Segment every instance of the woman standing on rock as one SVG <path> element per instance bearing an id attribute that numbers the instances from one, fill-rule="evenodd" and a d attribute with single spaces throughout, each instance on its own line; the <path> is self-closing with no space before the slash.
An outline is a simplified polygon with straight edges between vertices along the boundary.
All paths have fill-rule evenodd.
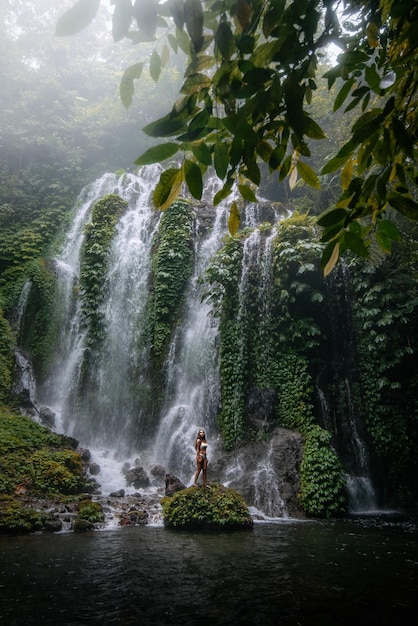
<path id="1" fill-rule="evenodd" d="M 203 481 L 203 485 L 207 487 L 207 466 L 208 462 L 207 455 L 207 448 L 208 444 L 206 440 L 206 435 L 204 429 L 201 428 L 198 433 L 195 444 L 196 456 L 196 461 L 197 467 L 194 479 L 194 486 L 197 486 L 197 481 L 199 477 L 201 471 L 202 471 Z"/>

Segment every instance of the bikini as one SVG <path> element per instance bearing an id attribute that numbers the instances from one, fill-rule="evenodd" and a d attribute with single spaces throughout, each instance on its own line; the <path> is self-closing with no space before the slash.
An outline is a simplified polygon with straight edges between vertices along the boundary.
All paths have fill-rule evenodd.
<path id="1" fill-rule="evenodd" d="M 206 443 L 202 443 L 200 446 L 199 450 L 199 454 L 202 458 L 202 463 L 206 458 L 206 447 L 209 445 Z M 202 450 L 203 447 L 203 452 Z"/>

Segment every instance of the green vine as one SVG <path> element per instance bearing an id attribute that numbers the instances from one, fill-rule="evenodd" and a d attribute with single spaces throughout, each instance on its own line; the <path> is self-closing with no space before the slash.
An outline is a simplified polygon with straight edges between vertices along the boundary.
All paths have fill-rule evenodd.
<path id="1" fill-rule="evenodd" d="M 184 300 L 184 293 L 193 271 L 192 213 L 190 205 L 185 200 L 177 200 L 163 213 L 153 245 L 150 314 L 151 319 L 153 352 L 156 357 L 162 357 L 166 350 Z"/>
<path id="2" fill-rule="evenodd" d="M 13 337 L 11 328 L 7 320 L 3 316 L 2 310 L 0 307 L 0 403 L 4 403 L 10 399 L 10 395 L 12 383 L 13 369 Z"/>
<path id="3" fill-rule="evenodd" d="M 318 273 L 318 260 L 321 247 L 314 219 L 295 213 L 292 217 L 279 223 L 275 235 L 271 240 L 270 268 L 259 263 L 245 268 L 246 274 L 245 293 L 239 293 L 242 274 L 243 243 L 252 231 L 242 231 L 237 237 L 226 239 L 223 248 L 215 255 L 204 277 L 209 285 L 206 296 L 214 305 L 215 314 L 220 316 L 221 347 L 221 364 L 220 369 L 222 408 L 218 418 L 226 449 L 231 449 L 246 436 L 258 438 L 246 421 L 245 409 L 250 387 L 275 391 L 277 399 L 277 424 L 302 433 L 305 442 L 301 474 L 300 504 L 308 514 L 326 516 L 342 513 L 346 506 L 343 471 L 340 463 L 330 444 L 331 435 L 316 425 L 312 403 L 313 387 L 309 361 L 323 340 L 322 309 L 325 298 L 325 286 Z M 260 245 L 265 245 L 271 230 L 262 228 L 260 232 Z M 315 449 L 327 461 L 324 465 L 315 462 Z M 260 290 L 261 284 L 265 285 L 264 291 Z"/>
<path id="4" fill-rule="evenodd" d="M 86 235 L 81 266 L 80 281 L 80 293 L 82 304 L 82 321 L 89 331 L 88 343 L 93 346 L 103 338 L 103 317 L 99 307 L 106 299 L 106 290 L 104 286 L 109 254 L 110 245 L 114 236 L 118 219 L 127 207 L 127 202 L 114 194 L 110 194 L 97 201 L 93 208 L 91 221 L 86 227 Z"/>

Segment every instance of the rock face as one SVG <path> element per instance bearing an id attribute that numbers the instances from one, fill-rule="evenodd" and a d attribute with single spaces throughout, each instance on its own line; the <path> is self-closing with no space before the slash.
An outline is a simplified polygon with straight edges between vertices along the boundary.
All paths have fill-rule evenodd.
<path id="1" fill-rule="evenodd" d="M 169 497 L 173 496 L 176 492 L 186 489 L 186 487 L 179 478 L 171 474 L 166 474 L 165 481 L 165 497 Z"/>
<path id="2" fill-rule="evenodd" d="M 297 497 L 299 489 L 299 470 L 302 454 L 302 437 L 298 433 L 282 428 L 276 428 L 266 436 L 265 440 L 248 444 L 230 453 L 226 453 L 220 458 L 209 464 L 208 471 L 208 481 L 218 481 L 236 490 L 242 494 L 248 505 L 261 509 L 267 515 L 273 517 L 301 517 L 302 515 L 297 503 Z"/>

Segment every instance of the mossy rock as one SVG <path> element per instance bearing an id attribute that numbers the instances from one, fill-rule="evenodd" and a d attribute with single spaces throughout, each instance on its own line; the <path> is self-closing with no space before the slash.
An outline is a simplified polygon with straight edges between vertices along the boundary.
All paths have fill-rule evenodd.
<path id="1" fill-rule="evenodd" d="M 162 501 L 164 524 L 167 528 L 186 529 L 184 530 L 197 529 L 210 530 L 251 529 L 254 525 L 245 501 L 241 495 L 235 491 L 217 483 L 213 483 L 205 487 L 191 487 L 178 492 L 169 498 L 164 498 Z"/>
<path id="2" fill-rule="evenodd" d="M 78 504 L 78 518 L 94 523 L 104 521 L 104 515 L 101 504 L 97 502 L 93 502 L 89 499 L 82 499 Z"/>
<path id="3" fill-rule="evenodd" d="M 0 533 L 21 534 L 30 533 L 42 530 L 42 520 L 41 515 L 38 511 L 31 507 L 24 507 L 18 502 L 12 499 L 8 500 L 3 500 L 0 505 Z"/>

